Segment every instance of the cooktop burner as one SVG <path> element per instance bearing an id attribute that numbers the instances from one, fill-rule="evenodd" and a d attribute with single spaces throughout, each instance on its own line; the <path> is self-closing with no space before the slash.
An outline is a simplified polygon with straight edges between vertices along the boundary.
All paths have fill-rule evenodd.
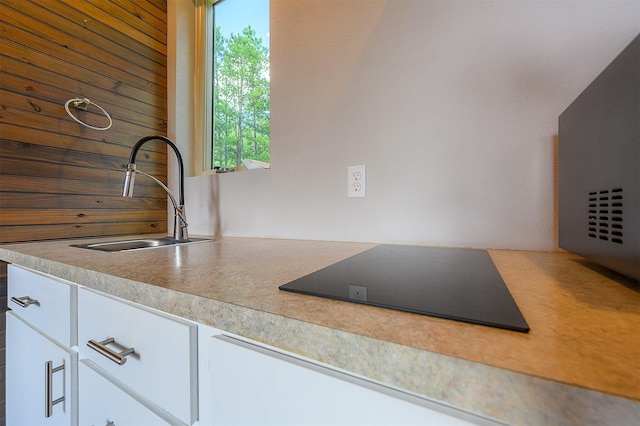
<path id="1" fill-rule="evenodd" d="M 278 287 L 283 290 L 388 308 L 437 317 L 467 322 L 523 332 L 527 332 L 529 327 L 487 252 L 483 250 L 471 249 L 409 246 L 380 245 L 286 284 Z"/>

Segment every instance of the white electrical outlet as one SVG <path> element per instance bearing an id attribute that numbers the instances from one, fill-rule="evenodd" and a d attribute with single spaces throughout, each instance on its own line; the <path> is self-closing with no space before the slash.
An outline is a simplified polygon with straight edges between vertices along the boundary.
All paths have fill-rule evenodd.
<path id="1" fill-rule="evenodd" d="M 365 172 L 365 166 L 363 165 L 361 166 L 352 166 L 348 167 L 348 182 L 347 195 L 349 198 L 360 197 L 366 197 Z"/>

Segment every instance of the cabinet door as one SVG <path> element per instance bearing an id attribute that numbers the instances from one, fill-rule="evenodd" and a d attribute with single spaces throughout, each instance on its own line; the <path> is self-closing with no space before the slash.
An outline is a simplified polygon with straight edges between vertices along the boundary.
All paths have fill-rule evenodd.
<path id="1" fill-rule="evenodd" d="M 30 426 L 41 425 L 77 425 L 76 383 L 77 377 L 77 355 L 47 338 L 42 332 L 33 328 L 11 312 L 6 312 L 6 423 L 13 426 L 22 425 Z M 48 371 L 46 363 L 51 363 Z"/>
<path id="2" fill-rule="evenodd" d="M 162 425 L 171 424 L 149 409 L 132 396 L 100 374 L 95 366 L 89 360 L 80 360 L 79 365 L 79 425 L 106 425 L 111 424 L 119 426 Z M 172 424 L 180 424 L 177 421 Z"/>
<path id="3" fill-rule="evenodd" d="M 254 424 L 271 425 L 440 425 L 491 424 L 485 419 L 478 417 L 359 378 L 279 352 L 224 336 L 218 336 L 210 339 L 210 353 L 212 393 L 211 398 L 206 404 L 211 404 L 215 415 L 215 424 L 224 425 Z"/>

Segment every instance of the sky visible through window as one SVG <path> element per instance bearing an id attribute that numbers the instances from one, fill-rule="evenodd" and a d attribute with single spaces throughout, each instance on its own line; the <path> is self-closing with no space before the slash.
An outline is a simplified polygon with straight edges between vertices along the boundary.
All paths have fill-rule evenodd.
<path id="1" fill-rule="evenodd" d="M 262 45 L 269 49 L 269 0 L 224 0 L 215 5 L 215 20 L 216 26 L 219 26 L 223 36 L 228 39 L 231 34 L 240 34 L 245 27 L 249 24 L 254 29 L 257 37 L 262 39 Z"/>

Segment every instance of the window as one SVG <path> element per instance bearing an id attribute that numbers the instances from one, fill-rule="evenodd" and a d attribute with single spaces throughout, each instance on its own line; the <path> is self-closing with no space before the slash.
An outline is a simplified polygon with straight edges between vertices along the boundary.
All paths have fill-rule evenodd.
<path id="1" fill-rule="evenodd" d="M 270 163 L 270 131 L 269 34 L 269 0 L 222 0 L 212 3 L 213 31 L 209 31 L 208 37 L 213 37 L 213 53 L 210 57 L 210 101 L 213 108 L 208 108 L 210 124 L 208 123 L 210 146 L 205 147 L 205 169 L 222 168 L 232 168 L 243 164 L 243 160 L 255 160 L 265 163 Z"/>

